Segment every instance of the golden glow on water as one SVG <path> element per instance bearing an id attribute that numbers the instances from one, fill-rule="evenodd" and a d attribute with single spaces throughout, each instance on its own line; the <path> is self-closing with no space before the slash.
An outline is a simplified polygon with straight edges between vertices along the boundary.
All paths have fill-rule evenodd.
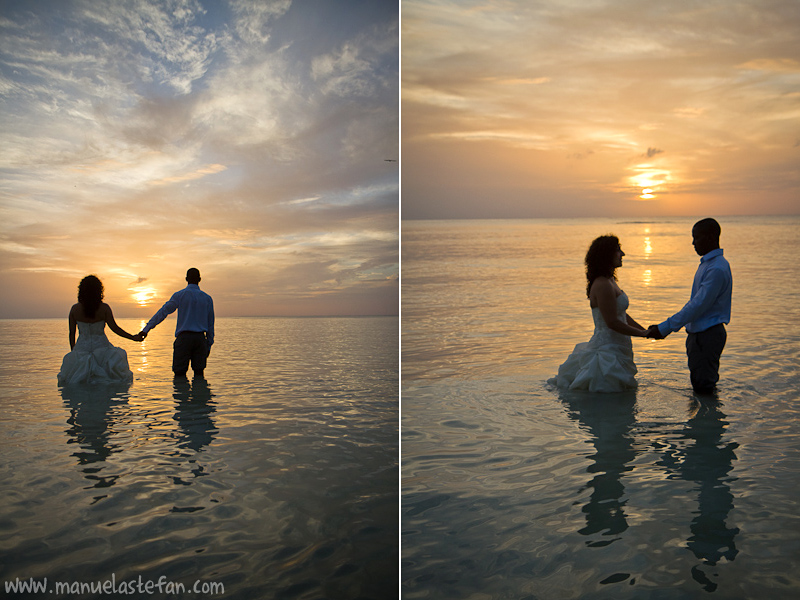
<path id="1" fill-rule="evenodd" d="M 135 369 L 139 372 L 147 372 L 150 366 L 150 362 L 148 358 L 149 352 L 148 347 L 148 343 L 147 338 L 141 342 L 140 350 L 139 354 L 140 362 L 139 366 Z M 144 328 L 146 324 L 146 320 L 140 320 L 136 334 Z"/>
<path id="2" fill-rule="evenodd" d="M 653 277 L 652 276 L 652 270 L 648 269 L 643 272 L 642 277 L 642 281 L 645 286 L 647 286 L 651 285 Z"/>
<path id="3" fill-rule="evenodd" d="M 643 241 L 644 243 L 644 249 L 645 255 L 650 255 L 653 251 L 651 239 L 650 237 L 645 237 Z"/>

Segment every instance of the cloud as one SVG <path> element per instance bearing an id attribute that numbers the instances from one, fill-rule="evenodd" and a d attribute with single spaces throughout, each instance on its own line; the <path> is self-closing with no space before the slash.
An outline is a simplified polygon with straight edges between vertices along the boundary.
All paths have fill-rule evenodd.
<path id="1" fill-rule="evenodd" d="M 800 73 L 800 61 L 790 58 L 763 58 L 748 61 L 736 66 L 740 69 L 750 70 L 769 71 L 783 73 Z"/>
<path id="2" fill-rule="evenodd" d="M 266 44 L 270 38 L 270 24 L 277 18 L 286 14 L 292 4 L 292 0 L 274 0 L 270 2 L 262 2 L 251 0 L 233 0 L 230 5 L 235 16 L 234 29 L 240 39 L 249 44 L 262 45 Z"/>
<path id="3" fill-rule="evenodd" d="M 648 148 L 644 156 L 651 158 L 656 155 L 664 153 L 664 150 L 652 147 L 648 147 Z"/>
<path id="4" fill-rule="evenodd" d="M 149 82 L 168 86 L 177 93 L 186 94 L 191 92 L 193 83 L 205 74 L 217 45 L 217 35 L 192 23 L 205 12 L 200 3 L 194 0 L 180 2 L 160 3 L 139 0 L 130 2 L 112 3 L 98 10 L 95 4 L 87 4 L 81 15 L 85 21 L 96 26 L 96 44 L 108 35 L 114 39 L 115 45 L 109 47 L 118 50 L 111 55 L 136 71 L 144 84 Z"/>
<path id="5" fill-rule="evenodd" d="M 152 185 L 163 185 L 184 182 L 202 178 L 211 175 L 224 171 L 228 168 L 224 165 L 212 164 L 197 169 L 192 172 L 173 176 L 154 181 L 151 181 Z"/>

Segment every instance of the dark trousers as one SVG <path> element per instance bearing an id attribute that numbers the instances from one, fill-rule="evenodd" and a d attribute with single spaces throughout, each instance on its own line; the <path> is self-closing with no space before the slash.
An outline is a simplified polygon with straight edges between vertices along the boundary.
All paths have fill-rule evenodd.
<path id="1" fill-rule="evenodd" d="M 720 358 L 727 339 L 727 334 L 723 324 L 718 324 L 704 331 L 695 333 L 688 333 L 686 340 L 686 346 L 691 383 L 696 393 L 709 394 L 713 392 L 719 379 L 719 368 Z"/>
<path id="2" fill-rule="evenodd" d="M 182 331 L 176 338 L 173 345 L 173 364 L 172 368 L 176 376 L 184 376 L 188 369 L 190 362 L 193 370 L 196 375 L 202 375 L 207 363 L 207 358 L 209 354 L 209 348 L 207 342 L 205 332 L 198 332 Z"/>

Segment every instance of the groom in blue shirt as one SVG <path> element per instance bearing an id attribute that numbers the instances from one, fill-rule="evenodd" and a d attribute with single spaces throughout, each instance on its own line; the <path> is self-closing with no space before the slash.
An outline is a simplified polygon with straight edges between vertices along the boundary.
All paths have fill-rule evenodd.
<path id="1" fill-rule="evenodd" d="M 150 320 L 139 335 L 146 337 L 147 333 L 177 309 L 178 313 L 175 335 L 172 369 L 176 377 L 185 377 L 190 363 L 196 377 L 202 377 L 207 363 L 207 358 L 214 341 L 214 316 L 213 301 L 210 295 L 200 290 L 198 285 L 201 280 L 199 269 L 191 268 L 187 271 L 186 280 L 188 285 L 174 294 Z"/>
<path id="2" fill-rule="evenodd" d="M 715 219 L 707 218 L 696 223 L 692 229 L 693 243 L 696 251 L 702 258 L 695 275 L 689 302 L 678 312 L 660 324 L 649 326 L 648 338 L 661 339 L 685 326 L 687 333 L 686 345 L 691 382 L 694 390 L 700 394 L 712 394 L 719 379 L 719 362 L 727 337 L 724 325 L 730 323 L 732 290 L 732 276 L 730 266 L 719 245 L 721 227 Z"/>

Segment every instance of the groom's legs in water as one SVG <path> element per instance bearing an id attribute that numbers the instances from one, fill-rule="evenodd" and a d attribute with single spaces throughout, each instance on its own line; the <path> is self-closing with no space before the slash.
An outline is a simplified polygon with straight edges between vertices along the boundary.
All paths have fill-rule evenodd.
<path id="1" fill-rule="evenodd" d="M 175 377 L 185 377 L 190 363 L 196 377 L 202 377 L 206 365 L 206 361 L 208 354 L 208 348 L 204 332 L 193 332 L 183 331 L 176 338 L 173 347 L 173 365 L 172 367 Z"/>
<path id="2" fill-rule="evenodd" d="M 205 333 L 200 333 L 194 336 L 191 358 L 191 364 L 195 378 L 203 378 L 209 352 L 209 348 L 207 342 Z"/>
<path id="3" fill-rule="evenodd" d="M 720 358 L 727 339 L 727 333 L 722 323 L 702 332 L 688 334 L 686 340 L 686 347 L 690 372 L 690 378 L 694 391 L 701 394 L 711 394 L 715 390 L 719 377 L 719 368 Z"/>

